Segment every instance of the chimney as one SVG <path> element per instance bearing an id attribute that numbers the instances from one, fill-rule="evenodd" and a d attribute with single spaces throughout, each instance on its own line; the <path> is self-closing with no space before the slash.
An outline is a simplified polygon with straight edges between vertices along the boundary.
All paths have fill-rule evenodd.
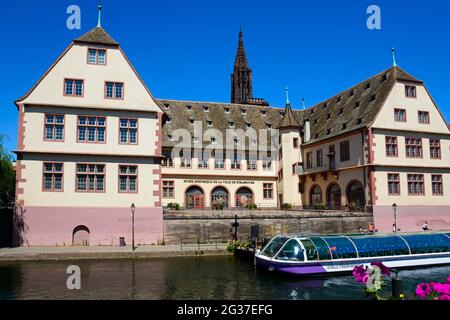
<path id="1" fill-rule="evenodd" d="M 304 142 L 306 142 L 310 141 L 311 137 L 310 125 L 310 121 L 308 120 L 306 120 L 304 124 Z"/>

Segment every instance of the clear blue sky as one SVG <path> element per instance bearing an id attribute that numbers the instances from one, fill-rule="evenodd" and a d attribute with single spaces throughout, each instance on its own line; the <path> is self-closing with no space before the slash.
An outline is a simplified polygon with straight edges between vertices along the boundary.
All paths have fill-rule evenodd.
<path id="1" fill-rule="evenodd" d="M 243 26 L 245 47 L 253 75 L 254 96 L 265 98 L 273 105 L 282 107 L 284 99 L 284 86 L 289 85 L 291 102 L 299 108 L 303 94 L 308 105 L 317 103 L 387 68 L 392 64 L 390 50 L 393 43 L 397 49 L 397 60 L 399 65 L 417 78 L 424 80 L 448 122 L 450 115 L 450 1 L 388 0 L 303 1 L 297 0 L 207 0 L 129 1 L 103 0 L 103 26 L 121 45 L 156 98 L 228 102 L 230 98 L 230 75 L 233 65 L 239 27 Z M 7 148 L 14 150 L 17 144 L 17 111 L 12 102 L 27 91 L 69 44 L 72 40 L 94 27 L 97 21 L 96 0 L 38 0 L 32 1 L 5 1 L 0 11 L 0 36 L 3 48 L 0 52 L 1 69 L 0 86 L 0 134 L 8 135 Z M 66 7 L 71 4 L 80 5 L 82 13 L 82 30 L 67 30 L 66 25 Z M 374 3 L 381 7 L 382 30 L 368 30 L 366 26 L 366 8 Z"/>

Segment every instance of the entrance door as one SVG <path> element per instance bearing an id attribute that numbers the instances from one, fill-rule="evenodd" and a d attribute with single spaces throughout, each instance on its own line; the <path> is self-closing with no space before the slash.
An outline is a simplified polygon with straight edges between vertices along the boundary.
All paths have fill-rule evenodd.
<path id="1" fill-rule="evenodd" d="M 204 196 L 202 195 L 194 195 L 194 207 L 195 209 L 199 209 L 204 208 Z"/>

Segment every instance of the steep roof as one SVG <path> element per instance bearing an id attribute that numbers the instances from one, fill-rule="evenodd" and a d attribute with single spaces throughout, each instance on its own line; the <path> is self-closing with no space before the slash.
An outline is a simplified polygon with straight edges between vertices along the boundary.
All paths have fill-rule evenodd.
<path id="1" fill-rule="evenodd" d="M 190 119 L 203 121 L 203 133 L 211 127 L 222 131 L 224 136 L 230 122 L 234 122 L 234 129 L 246 129 L 247 123 L 256 131 L 267 128 L 302 127 L 305 121 L 310 120 L 311 140 L 306 143 L 311 143 L 369 126 L 373 122 L 396 82 L 401 81 L 420 84 L 423 82 L 413 77 L 398 67 L 392 67 L 306 110 L 292 110 L 291 105 L 287 104 L 284 111 L 282 108 L 223 103 L 179 101 L 171 100 L 157 100 L 171 119 L 171 123 L 166 123 L 163 128 L 163 146 L 174 146 L 176 142 L 169 141 L 168 136 L 172 131 L 178 128 L 186 129 L 194 134 Z M 204 107 L 208 107 L 208 112 L 204 112 Z M 227 114 L 224 109 L 230 109 Z M 246 110 L 244 115 L 242 110 Z"/>
<path id="2" fill-rule="evenodd" d="M 298 118 L 302 118 L 304 121 L 309 120 L 311 125 L 311 140 L 306 143 L 311 143 L 369 126 L 375 119 L 379 111 L 383 105 L 396 82 L 401 81 L 422 84 L 422 81 L 418 80 L 407 73 L 399 67 L 392 67 L 384 71 L 306 110 L 298 111 L 294 111 Z"/>
<path id="3" fill-rule="evenodd" d="M 89 31 L 80 37 L 74 40 L 75 43 L 80 43 L 97 44 L 115 46 L 119 46 L 119 43 L 114 40 L 103 28 L 99 27 L 95 27 L 95 28 Z"/>
<path id="4" fill-rule="evenodd" d="M 225 141 L 227 129 L 239 129 L 246 130 L 249 124 L 257 133 L 261 129 L 276 128 L 284 113 L 283 108 L 265 107 L 251 105 L 223 103 L 181 101 L 160 99 L 158 102 L 165 112 L 167 116 L 171 121 L 163 126 L 163 146 L 169 147 L 177 144 L 177 142 L 170 141 L 168 136 L 175 130 L 181 128 L 188 130 L 194 138 L 194 126 L 190 121 L 202 121 L 202 135 L 207 130 L 213 128 L 219 130 L 222 134 Z M 204 108 L 208 108 L 208 112 L 204 112 Z M 232 122 L 233 127 L 229 126 Z"/>
<path id="5" fill-rule="evenodd" d="M 297 117 L 292 110 L 291 105 L 290 103 L 287 103 L 285 109 L 284 115 L 280 121 L 277 127 L 278 129 L 294 127 L 301 127 L 300 123 L 297 118 Z"/>

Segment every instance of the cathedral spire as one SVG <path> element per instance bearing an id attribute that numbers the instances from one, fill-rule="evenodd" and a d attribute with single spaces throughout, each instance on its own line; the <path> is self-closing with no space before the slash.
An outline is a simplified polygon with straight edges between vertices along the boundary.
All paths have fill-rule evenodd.
<path id="1" fill-rule="evenodd" d="M 233 75 L 232 73 L 231 78 L 231 84 L 232 88 L 231 93 L 231 103 L 243 104 L 247 103 L 253 98 L 252 87 L 252 70 L 248 67 L 248 63 L 244 47 L 242 27 L 240 27 L 238 43 L 238 46 L 235 59 Z"/>

